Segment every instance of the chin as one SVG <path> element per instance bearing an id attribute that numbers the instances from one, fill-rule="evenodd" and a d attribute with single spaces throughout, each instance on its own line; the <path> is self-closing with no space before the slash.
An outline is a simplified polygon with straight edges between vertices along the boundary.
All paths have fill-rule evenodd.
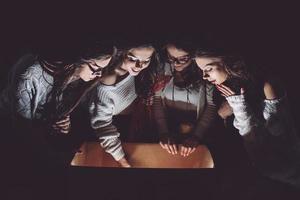
<path id="1" fill-rule="evenodd" d="M 175 71 L 180 72 L 184 70 L 186 68 L 178 67 L 179 68 L 174 67 Z"/>
<path id="2" fill-rule="evenodd" d="M 136 72 L 130 71 L 130 73 L 128 73 L 132 76 L 136 76 L 141 72 Z"/>
<path id="3" fill-rule="evenodd" d="M 89 81 L 93 79 L 91 79 L 85 78 L 81 78 L 84 82 L 88 82 Z"/>

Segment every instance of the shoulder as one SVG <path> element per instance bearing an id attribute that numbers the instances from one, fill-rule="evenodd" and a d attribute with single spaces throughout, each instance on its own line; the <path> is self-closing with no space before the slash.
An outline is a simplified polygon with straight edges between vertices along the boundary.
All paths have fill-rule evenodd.
<path id="1" fill-rule="evenodd" d="M 269 100 L 275 99 L 282 98 L 280 97 L 284 96 L 284 90 L 280 83 L 273 80 L 266 80 L 263 85 L 264 94 L 266 99 L 271 99 Z"/>
<path id="2" fill-rule="evenodd" d="M 109 99 L 111 99 L 114 95 L 114 90 L 110 89 L 112 88 L 106 85 L 104 85 L 100 83 L 99 85 L 98 83 L 98 85 L 94 91 L 95 92 L 94 97 L 95 95 L 96 99 L 103 102 L 104 101 L 109 101 Z"/>

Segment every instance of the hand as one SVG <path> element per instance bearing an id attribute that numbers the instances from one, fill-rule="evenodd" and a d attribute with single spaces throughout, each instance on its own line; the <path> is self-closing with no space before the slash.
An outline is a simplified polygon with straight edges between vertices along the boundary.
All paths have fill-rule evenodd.
<path id="1" fill-rule="evenodd" d="M 121 159 L 118 161 L 117 161 L 121 167 L 128 168 L 132 167 L 131 166 L 126 159 L 127 158 L 123 158 Z"/>
<path id="2" fill-rule="evenodd" d="M 69 115 L 64 118 L 54 123 L 56 124 L 53 125 L 52 126 L 57 132 L 66 134 L 70 132 L 71 124 L 70 117 Z"/>
<path id="3" fill-rule="evenodd" d="M 186 157 L 190 155 L 190 154 L 194 152 L 199 144 L 199 140 L 196 136 L 192 135 L 191 136 L 187 138 L 184 140 L 180 149 L 180 155 Z"/>
<path id="4" fill-rule="evenodd" d="M 233 114 L 233 111 L 231 107 L 226 100 L 221 104 L 221 105 L 219 109 L 218 110 L 218 115 L 223 119 L 225 119 Z"/>
<path id="5" fill-rule="evenodd" d="M 217 85 L 219 84 L 216 85 L 216 86 L 219 91 L 220 91 L 222 96 L 227 97 L 232 96 L 237 94 L 228 87 L 222 84 Z M 241 94 L 244 94 L 244 90 L 245 89 L 241 88 Z"/>
<path id="6" fill-rule="evenodd" d="M 178 150 L 176 143 L 174 138 L 171 137 L 166 134 L 162 134 L 164 135 L 160 136 L 160 143 L 161 147 L 167 151 L 169 153 L 173 155 L 177 154 Z"/>

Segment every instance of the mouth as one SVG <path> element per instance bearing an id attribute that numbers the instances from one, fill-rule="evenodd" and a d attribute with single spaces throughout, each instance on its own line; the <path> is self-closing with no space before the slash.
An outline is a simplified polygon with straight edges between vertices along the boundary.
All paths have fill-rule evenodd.
<path id="1" fill-rule="evenodd" d="M 137 73 L 141 71 L 142 70 L 136 70 L 132 69 L 133 72 Z"/>
<path id="2" fill-rule="evenodd" d="M 216 80 L 210 80 L 212 81 L 208 81 L 211 82 L 212 84 L 216 84 Z"/>

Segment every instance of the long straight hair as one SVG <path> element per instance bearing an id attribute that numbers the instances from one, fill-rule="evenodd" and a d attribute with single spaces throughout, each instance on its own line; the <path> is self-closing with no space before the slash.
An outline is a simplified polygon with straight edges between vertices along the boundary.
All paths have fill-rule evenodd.
<path id="1" fill-rule="evenodd" d="M 45 109 L 45 117 L 50 121 L 54 120 L 58 120 L 70 114 L 76 107 L 87 93 L 98 84 L 100 78 L 98 77 L 91 81 L 85 83 L 79 79 L 76 70 L 82 67 L 82 65 L 94 59 L 98 59 L 105 58 L 109 56 L 113 56 L 111 60 L 107 67 L 104 68 L 103 73 L 104 75 L 113 69 L 113 65 L 111 65 L 115 58 L 116 52 L 116 48 L 111 45 L 104 45 L 96 43 L 91 46 L 82 47 L 78 54 L 73 57 L 75 58 L 68 58 L 62 61 L 58 61 L 41 57 L 37 58 L 43 68 L 54 77 L 53 87 L 50 93 L 47 98 L 47 105 Z M 80 87 L 72 90 L 69 89 L 72 88 L 72 84 Z M 69 91 L 68 95 L 64 94 L 68 90 L 73 92 L 71 94 Z M 80 84 L 74 84 L 80 82 Z"/>
<path id="2" fill-rule="evenodd" d="M 138 96 L 144 99 L 147 99 L 151 93 L 151 89 L 155 81 L 155 79 L 158 73 L 158 68 L 160 65 L 159 57 L 154 44 L 152 43 L 142 42 L 138 41 L 135 43 L 129 43 L 125 45 L 121 46 L 119 53 L 119 57 L 122 62 L 119 62 L 119 65 L 123 62 L 126 56 L 126 55 L 130 49 L 139 48 L 151 48 L 155 49 L 151 57 L 151 60 L 148 67 L 142 70 L 135 78 L 135 89 Z"/>

